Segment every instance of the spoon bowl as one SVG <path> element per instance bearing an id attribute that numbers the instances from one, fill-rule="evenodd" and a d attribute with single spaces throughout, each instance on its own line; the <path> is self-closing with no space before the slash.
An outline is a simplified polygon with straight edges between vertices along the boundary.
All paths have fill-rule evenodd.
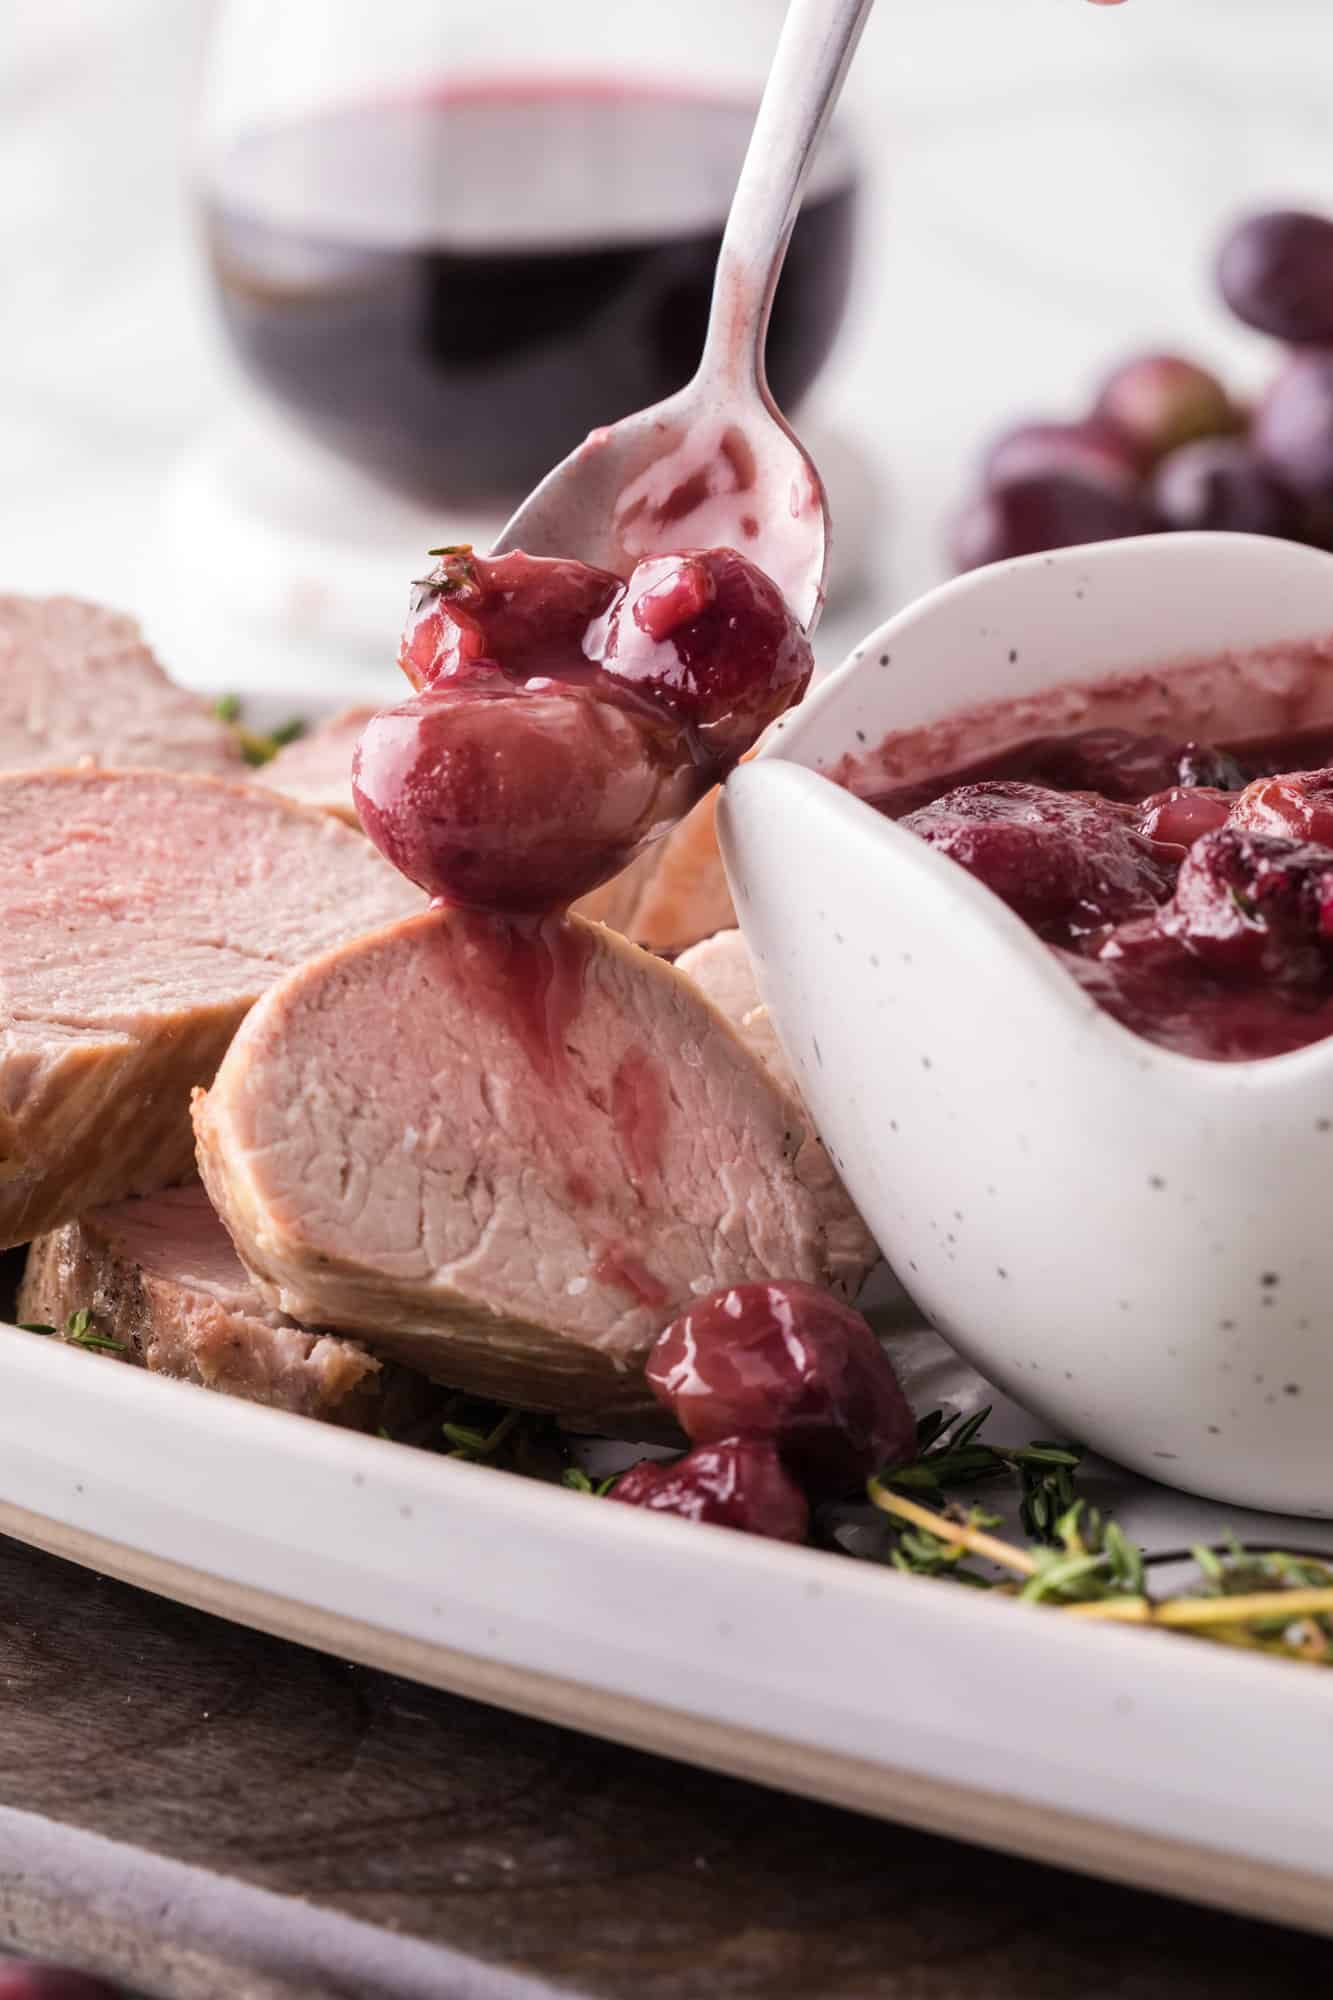
<path id="1" fill-rule="evenodd" d="M 718 262 L 709 327 L 699 368 L 693 380 L 672 398 L 593 433 L 544 479 L 513 516 L 491 552 L 573 557 L 623 576 L 642 558 L 720 544 L 736 548 L 778 584 L 798 621 L 811 632 L 823 604 L 829 535 L 827 500 L 818 472 L 773 402 L 765 379 L 764 350 L 769 314 L 803 188 L 873 0 L 791 0 L 731 207 Z"/>
<path id="2" fill-rule="evenodd" d="M 1053 1425 L 1149 1477 L 1231 1503 L 1333 1517 L 1326 1430 L 1333 1410 L 1333 1242 L 1326 1191 L 1333 1165 L 1333 1040 L 1261 1061 L 1214 1063 L 1149 1044 L 1094 1005 L 1024 924 L 979 882 L 829 777 L 866 785 L 944 773 L 1030 737 L 1106 721 L 1243 739 L 1291 726 L 1293 702 L 1310 725 L 1333 723 L 1333 557 L 1291 544 L 1242 536 L 1178 535 L 1109 543 L 993 566 L 936 590 L 878 629 L 727 783 L 718 817 L 724 860 L 763 996 L 822 1135 L 882 1250 L 932 1321 L 981 1371 Z"/>
<path id="3" fill-rule="evenodd" d="M 494 549 L 496 555 L 519 549 L 538 556 L 578 556 L 589 564 L 624 576 L 642 558 L 689 548 L 734 546 L 779 586 L 794 615 L 808 632 L 816 623 L 824 598 L 829 532 L 827 499 L 819 473 L 759 382 L 732 383 L 708 373 L 662 403 L 593 433 L 540 483 L 507 526 Z"/>

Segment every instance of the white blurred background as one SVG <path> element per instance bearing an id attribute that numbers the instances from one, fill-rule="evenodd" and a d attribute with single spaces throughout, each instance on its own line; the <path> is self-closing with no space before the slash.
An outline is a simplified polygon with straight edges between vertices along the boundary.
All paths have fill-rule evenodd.
<path id="1" fill-rule="evenodd" d="M 854 303 L 833 359 L 809 405 L 811 428 L 839 437 L 861 464 L 843 484 L 847 542 L 865 553 L 861 587 L 848 590 L 826 634 L 825 655 L 942 573 L 941 528 L 986 434 L 1013 416 L 1072 409 L 1113 359 L 1135 346 L 1179 346 L 1251 383 L 1271 366 L 1266 343 L 1231 323 L 1213 296 L 1210 264 L 1220 225 L 1240 207 L 1277 202 L 1333 207 L 1333 4 L 1328 0 L 1133 0 L 1115 9 L 1075 0 L 884 0 L 870 24 L 848 93 L 868 176 Z M 174 668 L 197 680 L 244 687 L 314 670 L 331 679 L 357 672 L 381 627 L 386 661 L 393 645 L 399 558 L 366 577 L 359 634 L 320 632 L 321 594 L 294 532 L 274 569 L 252 574 L 231 602 L 227 576 L 257 562 L 199 501 L 200 452 L 250 437 L 252 400 L 223 347 L 199 254 L 190 184 L 202 122 L 200 93 L 213 8 L 203 0 L 45 0 L 0 10 L 0 223 L 5 291 L 0 342 L 0 588 L 74 589 L 141 611 Z M 673 0 L 607 0 L 605 19 L 642 36 L 645 65 L 681 15 Z M 772 40 L 778 0 L 712 0 L 712 13 L 756 49 Z M 487 0 L 520 39 L 569 20 L 542 0 Z M 393 509 L 360 501 L 367 541 L 383 540 Z M 337 527 L 349 569 L 360 516 Z M 285 6 L 267 0 L 275 32 Z"/>

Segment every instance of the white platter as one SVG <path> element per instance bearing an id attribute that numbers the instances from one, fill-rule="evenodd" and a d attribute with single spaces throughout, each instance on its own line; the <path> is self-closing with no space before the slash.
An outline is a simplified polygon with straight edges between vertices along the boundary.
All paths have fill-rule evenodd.
<path id="1" fill-rule="evenodd" d="M 778 1787 L 1128 1882 L 1333 1933 L 1333 1684 L 1325 1674 L 1179 1639 L 1105 1628 L 819 1551 L 780 1546 L 593 1501 L 584 1496 L 214 1396 L 14 1329 L 0 1332 L 0 1530 L 66 1558 L 229 1618 L 460 1693 Z M 1213 1508 L 1104 1471 L 1107 1494 L 1130 1531 L 1155 1547 L 1214 1537 L 1225 1523 L 1269 1542 L 1333 1546 L 1331 1529 Z M 903 1345 L 905 1381 L 918 1406 L 976 1403 L 985 1385 L 924 1333 Z M 1000 1436 L 1025 1434 L 1025 1418 L 1008 1408 Z M 274 707 L 310 707 L 295 695 Z"/>

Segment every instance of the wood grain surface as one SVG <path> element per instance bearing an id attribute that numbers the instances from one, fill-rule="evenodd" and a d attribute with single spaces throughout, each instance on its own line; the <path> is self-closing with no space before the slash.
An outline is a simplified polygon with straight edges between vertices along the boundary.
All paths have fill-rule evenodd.
<path id="1" fill-rule="evenodd" d="M 1320 1941 L 1102 1885 L 750 1787 L 513 1717 L 251 1632 L 103 1579 L 11 1542 L 0 1544 L 0 1802 L 230 1877 L 606 2000 L 1019 2000 L 1216 2000 L 1324 1989 L 1329 1947 Z M 127 1957 L 124 1941 L 87 1940 L 86 1912 L 73 1903 L 64 1913 L 71 1948 L 161 1994 L 256 1993 L 223 1963 L 155 1960 L 151 1921 Z M 61 1942 L 50 1893 L 12 1871 L 0 1884 L 0 1943 L 48 1951 Z"/>

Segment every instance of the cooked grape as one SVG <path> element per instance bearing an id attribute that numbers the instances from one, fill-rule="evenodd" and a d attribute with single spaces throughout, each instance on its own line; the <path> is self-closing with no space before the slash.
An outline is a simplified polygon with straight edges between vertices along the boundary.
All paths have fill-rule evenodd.
<path id="1" fill-rule="evenodd" d="M 911 1452 L 915 1433 L 913 1416 L 888 1359 L 862 1314 L 810 1283 L 790 1280 L 744 1284 L 711 1293 L 674 1321 L 654 1344 L 645 1369 L 649 1385 L 696 1444 L 738 1434 L 769 1439 L 811 1497 L 842 1494 L 860 1486 L 871 1473 Z"/>
<path id="2" fill-rule="evenodd" d="M 643 1461 L 623 1475 L 611 1490 L 611 1500 L 790 1542 L 805 1541 L 810 1523 L 807 1500 L 784 1467 L 772 1443 L 762 1439 L 735 1437 L 696 1447 L 683 1458 L 671 1463 Z"/>
<path id="3" fill-rule="evenodd" d="M 415 584 L 399 651 L 399 664 L 414 688 L 466 671 L 477 661 L 498 665 L 515 677 L 562 676 L 585 666 L 585 640 L 590 626 L 605 613 L 624 587 L 618 577 L 573 559 L 532 557 L 518 550 L 500 558 L 482 557 L 466 545 L 444 550 L 429 576 Z"/>
<path id="4" fill-rule="evenodd" d="M 515 916 L 567 904 L 619 872 L 643 846 L 666 832 L 754 743 L 768 723 L 803 694 L 814 665 L 809 643 L 774 583 L 740 555 L 726 548 L 688 552 L 640 562 L 627 582 L 578 562 L 512 554 L 490 560 L 462 547 L 445 550 L 432 574 L 416 587 L 399 656 L 417 696 L 372 718 L 358 746 L 352 779 L 357 808 L 369 837 L 395 866 L 440 900 Z"/>
<path id="5" fill-rule="evenodd" d="M 1321 769 L 1312 771 L 1284 773 L 1260 778 L 1250 784 L 1234 802 L 1229 823 L 1250 831 L 1333 847 L 1333 770 Z"/>
<path id="6" fill-rule="evenodd" d="M 1325 952 L 1333 938 L 1333 852 L 1322 845 L 1251 831 L 1235 823 L 1203 835 L 1189 850 L 1181 866 L 1174 897 L 1158 918 L 1161 935 L 1176 940 L 1214 971 L 1234 976 L 1265 977 L 1276 983 L 1310 984 L 1321 976 Z"/>
<path id="7" fill-rule="evenodd" d="M 1132 822 L 1128 808 L 1100 798 L 1066 793 L 1010 780 L 989 780 L 962 786 L 903 818 L 902 825 L 965 867 L 1043 935 L 1063 941 L 1153 910 L 1170 889 L 1170 870 Z"/>
<path id="8" fill-rule="evenodd" d="M 620 690 L 540 679 L 515 683 L 495 669 L 475 666 L 464 674 L 444 677 L 404 703 L 373 716 L 355 751 L 352 791 L 367 835 L 393 865 L 433 896 L 450 903 L 511 913 L 537 912 L 568 903 L 618 872 L 642 845 L 663 833 L 703 794 L 713 774 L 691 756 L 683 730 L 669 718 L 627 702 Z"/>
<path id="9" fill-rule="evenodd" d="M 1239 222 L 1225 238 L 1218 257 L 1217 278 L 1224 301 L 1242 321 L 1291 345 L 1333 344 L 1333 219 L 1310 211 L 1284 210 L 1256 214 Z"/>
<path id="10" fill-rule="evenodd" d="M 601 659 L 606 671 L 686 724 L 702 753 L 724 774 L 754 743 L 768 723 L 802 697 L 814 667 L 809 641 L 788 609 L 778 587 L 754 565 L 732 550 L 715 548 L 649 559 L 637 564 L 611 614 Z"/>
<path id="11" fill-rule="evenodd" d="M 1205 833 L 1228 823 L 1234 797 L 1231 793 L 1207 787 L 1176 785 L 1149 796 L 1140 803 L 1136 822 L 1140 832 L 1155 843 L 1186 848 Z"/>

